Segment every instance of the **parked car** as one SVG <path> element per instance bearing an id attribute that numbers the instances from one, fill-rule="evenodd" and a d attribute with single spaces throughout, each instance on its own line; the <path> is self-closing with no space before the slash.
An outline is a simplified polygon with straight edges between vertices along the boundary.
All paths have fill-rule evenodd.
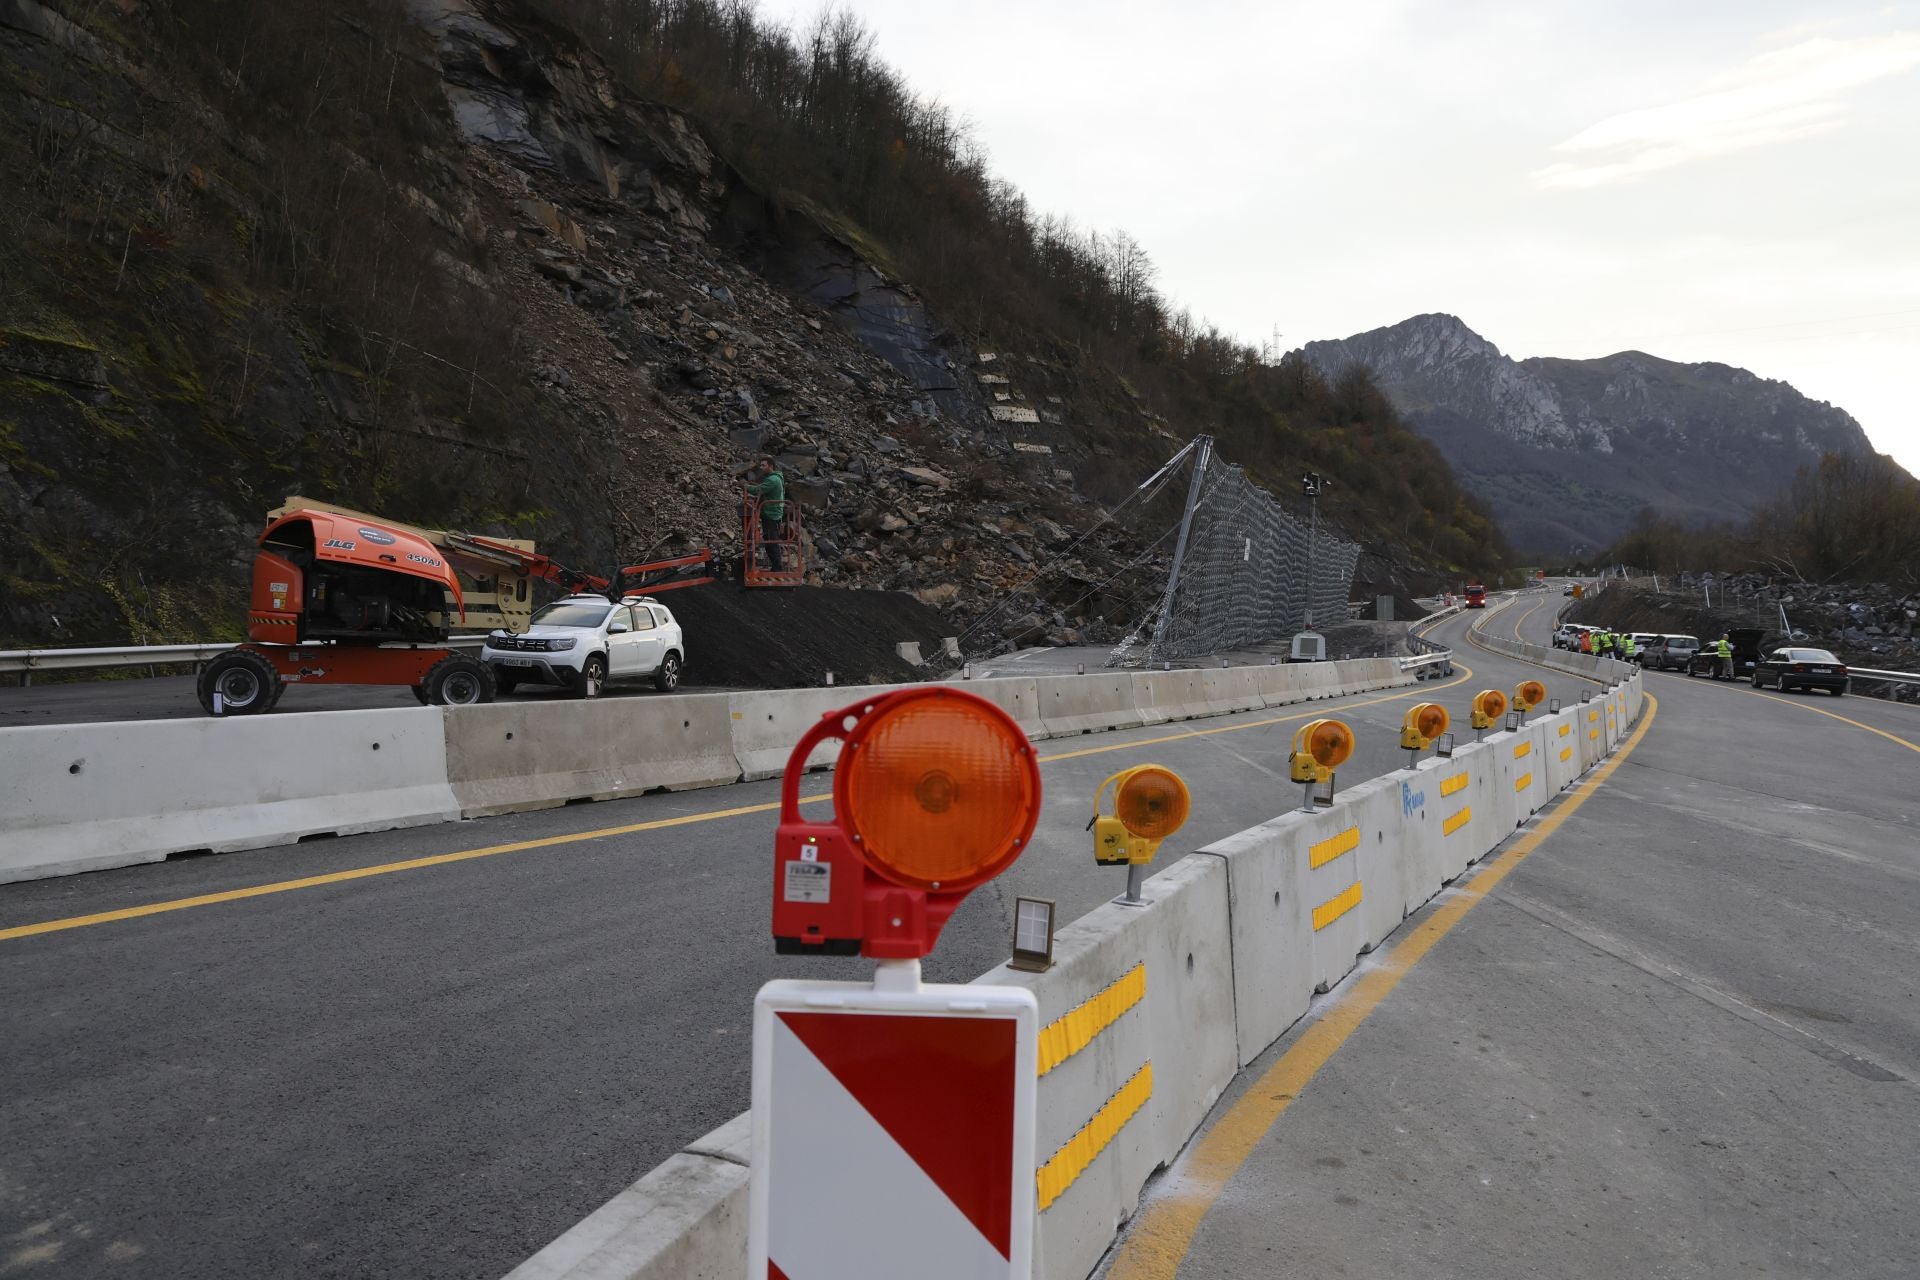
<path id="1" fill-rule="evenodd" d="M 1752 676 L 1760 657 L 1760 642 L 1765 632 L 1757 628 L 1733 628 L 1727 633 L 1732 651 L 1733 674 L 1729 678 L 1737 679 Z M 1687 667 L 1688 675 L 1716 676 L 1718 637 L 1705 637 Z"/>
<path id="2" fill-rule="evenodd" d="M 1845 695 L 1849 687 L 1849 668 L 1829 651 L 1813 648 L 1789 647 L 1776 649 L 1758 661 L 1750 676 L 1752 687 L 1760 688 L 1770 684 L 1781 692 L 1796 688 L 1823 689 L 1835 696 Z"/>
<path id="3" fill-rule="evenodd" d="M 1668 634 L 1655 637 L 1640 654 L 1643 668 L 1661 670 L 1686 670 L 1699 647 L 1699 641 L 1695 636 Z"/>
<path id="4" fill-rule="evenodd" d="M 578 697 L 597 698 L 611 681 L 650 679 L 658 691 L 670 692 L 677 686 L 686 655 L 682 629 L 669 610 L 650 597 L 629 598 L 616 603 L 601 595 L 571 595 L 546 605 L 532 615 L 527 631 L 518 635 L 496 630 L 485 639 L 481 657 L 494 672 L 499 694 L 511 693 L 518 685 L 530 683 L 560 686 Z"/>

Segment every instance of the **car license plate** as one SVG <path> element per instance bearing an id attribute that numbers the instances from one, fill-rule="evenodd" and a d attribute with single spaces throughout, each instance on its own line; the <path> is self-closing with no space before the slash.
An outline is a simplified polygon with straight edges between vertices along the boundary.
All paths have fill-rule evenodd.
<path id="1" fill-rule="evenodd" d="M 537 660 L 526 657 L 501 657 L 494 660 L 501 665 L 523 667 L 532 667 L 537 665 Z"/>
<path id="2" fill-rule="evenodd" d="M 1831 668 L 1815 666 L 1810 669 L 1814 674 L 1832 674 Z"/>

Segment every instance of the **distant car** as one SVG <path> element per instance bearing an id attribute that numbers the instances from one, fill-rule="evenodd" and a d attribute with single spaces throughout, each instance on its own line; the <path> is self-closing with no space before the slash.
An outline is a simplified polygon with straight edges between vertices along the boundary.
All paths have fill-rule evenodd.
<path id="1" fill-rule="evenodd" d="M 1573 585 L 1569 584 L 1563 590 L 1563 596 L 1572 596 L 1575 589 Z"/>
<path id="2" fill-rule="evenodd" d="M 1686 670 L 1699 648 L 1699 641 L 1694 636 L 1666 634 L 1654 638 L 1641 653 L 1642 668 L 1660 670 Z"/>
<path id="3" fill-rule="evenodd" d="M 1468 609 L 1484 609 L 1486 605 L 1486 587 L 1482 584 L 1475 583 L 1466 585 L 1464 589 L 1465 601 L 1464 607 Z"/>
<path id="4" fill-rule="evenodd" d="M 1843 696 L 1849 688 L 1849 672 L 1845 664 L 1829 651 L 1811 648 L 1791 647 L 1776 649 L 1758 661 L 1750 677 L 1752 687 L 1760 688 L 1770 684 L 1781 692 L 1796 688 L 1823 689 L 1835 696 Z"/>
<path id="5" fill-rule="evenodd" d="M 1763 630 L 1755 628 L 1731 628 L 1728 633 L 1732 655 L 1732 674 L 1721 678 L 1717 671 L 1717 637 L 1705 637 L 1687 667 L 1688 676 L 1705 675 L 1720 678 L 1737 679 L 1753 675 L 1760 657 L 1760 641 L 1765 634 Z"/>
<path id="6" fill-rule="evenodd" d="M 581 698 L 597 698 L 611 681 L 648 679 L 663 693 L 676 688 L 686 658 L 682 629 L 669 610 L 648 596 L 617 601 L 591 594 L 569 596 L 536 610 L 523 634 L 494 631 L 485 640 L 481 657 L 493 671 L 501 695 L 527 683 L 558 686 Z"/>

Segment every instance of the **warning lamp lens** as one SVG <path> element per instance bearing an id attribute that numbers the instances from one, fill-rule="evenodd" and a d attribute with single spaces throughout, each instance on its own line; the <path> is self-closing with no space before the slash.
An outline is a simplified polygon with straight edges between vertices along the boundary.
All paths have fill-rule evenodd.
<path id="1" fill-rule="evenodd" d="M 1508 707 L 1505 695 L 1497 690 L 1487 690 L 1478 695 L 1476 702 L 1481 713 L 1488 717 L 1495 718 L 1502 716 Z"/>
<path id="2" fill-rule="evenodd" d="M 1332 720 L 1322 720 L 1313 725 L 1307 744 L 1308 752 L 1319 765 L 1328 768 L 1336 768 L 1347 760 L 1353 749 L 1353 737 L 1349 729 L 1343 723 Z"/>
<path id="3" fill-rule="evenodd" d="M 1547 695 L 1545 687 L 1541 682 L 1530 680 L 1522 683 L 1516 692 L 1518 700 L 1526 707 L 1530 709 L 1537 706 L 1545 700 Z"/>
<path id="4" fill-rule="evenodd" d="M 1189 793 L 1184 783 L 1169 771 L 1153 765 L 1132 771 L 1120 785 L 1115 801 L 1115 813 L 1130 833 L 1139 837 L 1158 840 L 1171 835 L 1183 825 L 1189 814 Z"/>
<path id="5" fill-rule="evenodd" d="M 1448 730 L 1450 718 L 1444 707 L 1437 704 L 1427 703 L 1417 708 L 1416 724 L 1420 736 L 1429 740 L 1437 738 Z"/>
<path id="6" fill-rule="evenodd" d="M 952 891 L 968 888 L 998 873 L 1021 852 L 1037 817 L 1040 784 L 1031 749 L 1018 727 L 998 709 L 966 695 L 944 694 L 909 698 L 875 712 L 852 737 L 849 750 L 843 757 L 835 804 L 842 822 L 857 835 L 869 864 L 886 877 L 908 887 Z"/>

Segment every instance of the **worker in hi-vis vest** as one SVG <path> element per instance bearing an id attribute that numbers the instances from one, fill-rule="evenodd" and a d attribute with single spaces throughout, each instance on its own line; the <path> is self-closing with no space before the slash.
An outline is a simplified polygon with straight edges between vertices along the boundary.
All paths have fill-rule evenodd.
<path id="1" fill-rule="evenodd" d="M 1732 647 L 1728 633 L 1724 632 L 1715 645 L 1716 665 L 1715 674 L 1717 678 L 1732 679 L 1734 675 L 1732 656 Z"/>
<path id="2" fill-rule="evenodd" d="M 1622 636 L 1622 658 L 1627 661 L 1635 660 L 1637 649 L 1633 636 L 1629 633 Z"/>

